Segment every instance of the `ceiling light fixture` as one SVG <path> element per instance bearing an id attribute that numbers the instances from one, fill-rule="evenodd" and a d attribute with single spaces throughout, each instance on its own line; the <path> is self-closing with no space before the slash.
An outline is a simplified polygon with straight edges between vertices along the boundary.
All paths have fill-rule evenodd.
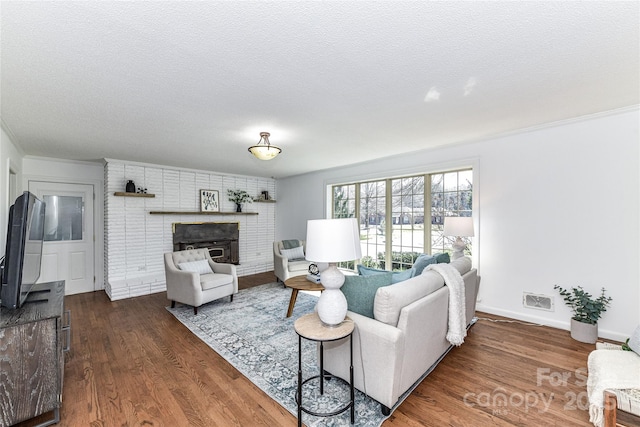
<path id="1" fill-rule="evenodd" d="M 255 157 L 261 160 L 270 160 L 274 158 L 282 152 L 280 148 L 275 146 L 271 146 L 269 140 L 270 133 L 266 132 L 260 132 L 260 139 L 258 143 L 248 148 L 248 151 L 252 153 Z"/>

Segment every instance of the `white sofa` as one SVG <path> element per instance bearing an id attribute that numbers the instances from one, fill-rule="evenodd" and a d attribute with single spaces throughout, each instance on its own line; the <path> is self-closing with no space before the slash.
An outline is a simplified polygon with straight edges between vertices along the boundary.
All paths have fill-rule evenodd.
<path id="1" fill-rule="evenodd" d="M 357 324 L 353 336 L 354 387 L 380 402 L 383 414 L 388 415 L 403 393 L 426 373 L 430 372 L 452 347 L 446 338 L 448 327 L 448 306 L 449 290 L 440 274 L 432 270 L 425 270 L 420 276 L 377 289 L 374 304 L 374 319 L 349 311 L 347 315 Z M 349 340 L 324 343 L 324 370 L 345 380 L 349 380 Z M 479 281 L 477 270 L 471 268 L 471 259 L 464 257 L 450 262 L 462 275 L 465 287 L 466 325 L 470 325 L 474 317 Z"/>

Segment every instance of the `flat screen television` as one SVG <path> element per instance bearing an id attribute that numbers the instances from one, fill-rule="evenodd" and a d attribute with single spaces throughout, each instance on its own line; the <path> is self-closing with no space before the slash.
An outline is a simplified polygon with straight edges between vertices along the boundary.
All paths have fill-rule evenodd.
<path id="1" fill-rule="evenodd" d="M 18 308 L 23 305 L 29 292 L 40 276 L 44 232 L 45 204 L 31 193 L 26 191 L 18 197 L 9 211 L 5 255 L 1 265 L 0 305 L 10 309 Z"/>

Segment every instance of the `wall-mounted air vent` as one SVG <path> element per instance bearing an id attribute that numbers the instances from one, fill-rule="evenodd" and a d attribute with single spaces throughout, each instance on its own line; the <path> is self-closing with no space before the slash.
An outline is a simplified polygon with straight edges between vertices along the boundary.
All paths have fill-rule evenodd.
<path id="1" fill-rule="evenodd" d="M 523 294 L 523 306 L 527 308 L 537 309 L 541 310 L 550 311 L 554 311 L 554 301 L 552 296 L 536 294 L 525 292 Z"/>

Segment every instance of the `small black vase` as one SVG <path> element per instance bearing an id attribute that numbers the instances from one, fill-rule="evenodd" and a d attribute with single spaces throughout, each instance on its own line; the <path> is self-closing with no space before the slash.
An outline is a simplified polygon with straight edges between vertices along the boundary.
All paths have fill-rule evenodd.
<path id="1" fill-rule="evenodd" d="M 242 205 L 239 203 L 237 203 L 236 206 L 236 212 L 242 212 Z"/>
<path id="2" fill-rule="evenodd" d="M 127 193 L 135 193 L 136 191 L 135 183 L 131 180 L 128 180 L 127 184 L 125 189 Z"/>

